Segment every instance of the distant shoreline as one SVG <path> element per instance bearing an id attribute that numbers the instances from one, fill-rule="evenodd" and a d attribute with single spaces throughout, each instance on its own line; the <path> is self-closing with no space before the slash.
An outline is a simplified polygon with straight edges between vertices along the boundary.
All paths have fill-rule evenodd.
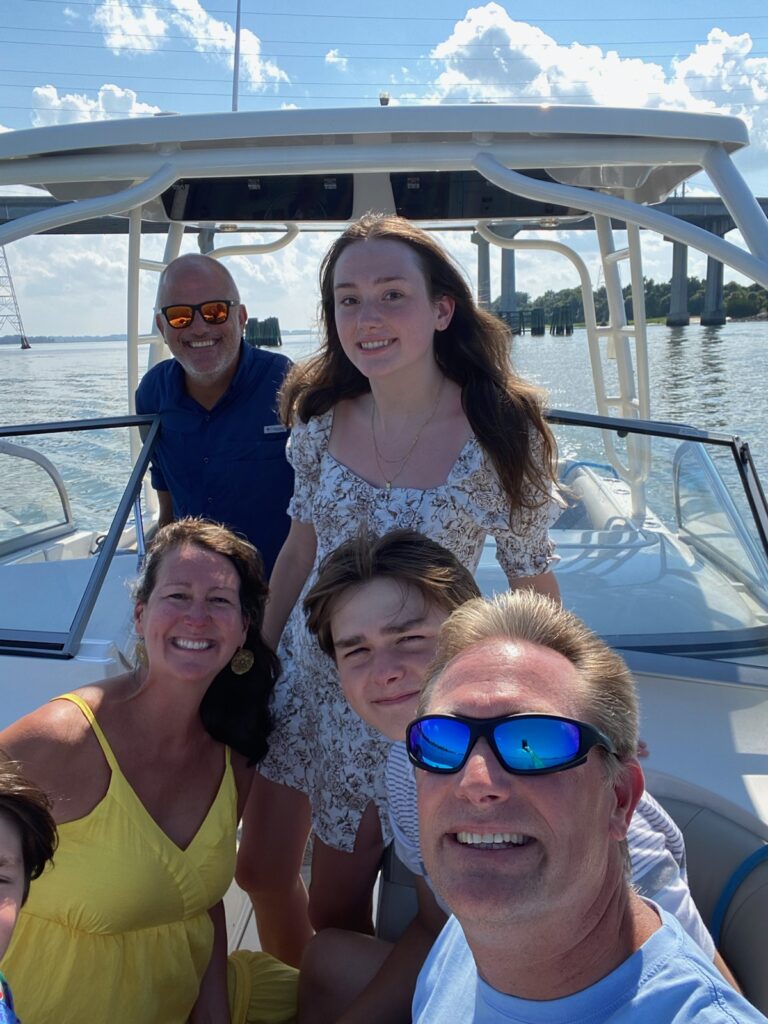
<path id="1" fill-rule="evenodd" d="M 38 344 L 85 343 L 125 342 L 125 333 L 106 336 L 27 336 L 30 344 L 33 347 Z M 0 346 L 4 346 L 20 348 L 20 339 L 18 335 L 0 337 Z M 290 329 L 282 330 L 282 335 L 288 337 L 315 333 L 310 327 L 300 329 Z"/>
<path id="2" fill-rule="evenodd" d="M 30 344 L 33 348 L 36 344 L 83 343 L 117 342 L 125 340 L 125 335 L 112 335 L 110 336 L 66 336 L 62 337 L 42 336 L 27 336 Z M 5 336 L 0 339 L 0 346 L 6 346 L 20 348 L 20 339 L 18 335 L 16 336 Z"/>

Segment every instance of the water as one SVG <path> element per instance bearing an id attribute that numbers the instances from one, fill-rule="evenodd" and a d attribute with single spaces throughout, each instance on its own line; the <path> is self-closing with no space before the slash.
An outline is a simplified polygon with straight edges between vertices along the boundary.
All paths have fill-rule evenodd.
<path id="1" fill-rule="evenodd" d="M 740 435 L 750 441 L 757 468 L 768 476 L 768 323 L 740 323 L 718 328 L 652 326 L 648 328 L 652 415 L 657 418 Z M 0 425 L 119 415 L 127 410 L 125 345 L 117 342 L 96 343 L 40 343 L 26 353 L 14 347 L 0 346 Z M 46 453 L 63 473 L 76 518 L 105 530 L 130 471 L 127 431 L 101 431 L 86 435 L 62 435 L 35 439 L 34 446 Z M 552 407 L 588 412 L 596 412 L 584 330 L 568 338 L 515 338 L 512 356 L 519 373 L 547 389 Z M 285 337 L 282 352 L 295 360 L 309 353 L 315 344 L 310 333 Z M 0 487 L 7 491 L 7 480 Z"/>

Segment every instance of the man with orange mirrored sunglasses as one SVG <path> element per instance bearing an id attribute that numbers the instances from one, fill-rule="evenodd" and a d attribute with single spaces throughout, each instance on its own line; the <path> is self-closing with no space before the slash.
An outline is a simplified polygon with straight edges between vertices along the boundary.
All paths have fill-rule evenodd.
<path id="1" fill-rule="evenodd" d="M 191 514 L 219 522 L 244 535 L 261 550 L 267 575 L 291 525 L 286 511 L 293 489 L 293 472 L 284 455 L 289 431 L 280 423 L 277 412 L 277 394 L 290 363 L 287 357 L 246 345 L 242 337 L 248 314 L 230 272 L 216 259 L 201 254 L 186 254 L 170 262 L 161 275 L 157 295 L 155 322 L 174 358 L 157 364 L 146 373 L 136 392 L 136 410 L 140 413 L 160 413 L 162 428 L 152 455 L 151 479 L 160 503 L 160 525 Z"/>

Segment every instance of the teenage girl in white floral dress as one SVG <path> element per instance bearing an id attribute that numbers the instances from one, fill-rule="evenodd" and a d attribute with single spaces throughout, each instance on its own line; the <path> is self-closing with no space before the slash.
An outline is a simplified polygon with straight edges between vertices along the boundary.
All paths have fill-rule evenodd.
<path id="1" fill-rule="evenodd" d="M 486 534 L 495 537 L 499 561 L 512 587 L 528 586 L 556 597 L 559 591 L 549 568 L 553 555 L 547 532 L 557 507 L 553 497 L 555 450 L 536 391 L 510 371 L 508 334 L 500 322 L 477 307 L 462 274 L 431 236 L 401 218 L 368 215 L 348 228 L 329 250 L 319 272 L 326 341 L 319 354 L 294 368 L 283 390 L 283 416 L 292 426 L 290 456 L 296 475 L 291 530 L 274 568 L 264 630 L 267 638 L 279 643 L 283 674 L 275 692 L 276 728 L 252 789 L 244 820 L 237 878 L 253 899 L 263 949 L 295 965 L 313 929 L 334 926 L 369 931 L 371 893 L 384 838 L 378 808 L 388 743 L 356 717 L 342 695 L 332 661 L 322 653 L 303 622 L 302 595 L 313 581 L 319 560 L 363 527 L 379 535 L 397 526 L 419 530 L 453 551 L 472 571 L 476 567 Z M 315 833 L 309 901 L 299 871 L 310 826 Z"/>

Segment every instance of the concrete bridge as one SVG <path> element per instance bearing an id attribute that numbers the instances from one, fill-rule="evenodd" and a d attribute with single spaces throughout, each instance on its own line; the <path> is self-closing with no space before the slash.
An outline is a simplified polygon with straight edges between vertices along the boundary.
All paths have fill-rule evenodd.
<path id="1" fill-rule="evenodd" d="M 669 199 L 654 207 L 722 237 L 736 227 L 720 197 L 685 197 Z M 687 286 L 687 246 L 673 241 L 673 266 L 669 313 L 666 321 L 668 326 L 689 325 Z M 718 325 L 726 323 L 723 301 L 723 264 L 708 256 L 704 307 L 701 316 L 701 325 Z M 60 205 L 58 200 L 42 196 L 0 197 L 0 225 L 19 217 Z M 84 234 L 125 234 L 128 229 L 128 218 L 112 216 L 85 221 L 55 229 L 49 233 Z M 515 287 L 515 255 L 513 250 L 503 250 L 501 276 L 501 310 L 506 313 L 516 312 Z M 490 305 L 490 263 L 488 242 L 473 233 L 473 240 L 478 246 L 478 296 L 482 304 Z M 591 217 L 568 226 L 568 230 L 594 230 L 594 223 Z M 143 231 L 165 232 L 167 224 L 144 222 Z M 201 249 L 206 252 L 212 243 L 212 232 L 201 232 Z M 768 197 L 757 200 L 764 212 L 768 216 Z M 626 227 L 622 221 L 611 221 L 617 231 Z"/>
<path id="2" fill-rule="evenodd" d="M 670 198 L 654 208 L 700 227 L 722 237 L 737 226 L 720 197 L 685 198 Z M 668 326 L 686 326 L 690 321 L 688 306 L 687 279 L 688 246 L 673 241 L 673 264 L 669 311 L 666 322 Z M 708 256 L 704 304 L 701 316 L 701 325 L 722 325 L 726 321 L 723 300 L 723 264 Z M 515 250 L 502 250 L 501 285 L 501 298 L 500 309 L 505 313 L 517 312 L 515 294 Z M 473 240 L 478 246 L 478 294 L 481 302 L 490 306 L 490 263 L 488 242 L 473 233 Z M 590 217 L 568 226 L 568 230 L 594 230 L 594 220 Z M 768 217 L 768 197 L 756 200 Z M 625 229 L 625 223 L 613 219 L 612 226 L 617 230 Z M 516 232 L 508 230 L 498 232 L 510 237 Z"/>

